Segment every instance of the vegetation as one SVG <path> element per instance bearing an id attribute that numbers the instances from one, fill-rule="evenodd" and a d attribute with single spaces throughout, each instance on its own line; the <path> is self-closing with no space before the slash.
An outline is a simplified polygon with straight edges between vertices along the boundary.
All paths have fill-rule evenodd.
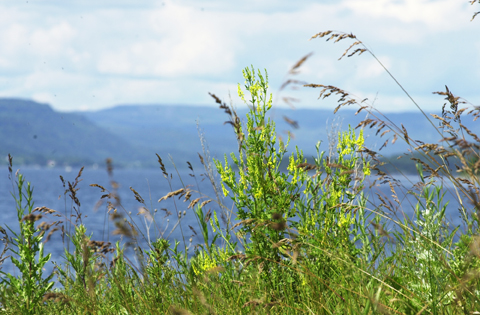
<path id="1" fill-rule="evenodd" d="M 12 262 L 21 270 L 17 277 L 2 272 L 0 291 L 0 305 L 4 314 L 156 314 L 160 313 L 185 314 L 272 314 L 478 314 L 480 310 L 480 239 L 479 235 L 480 205 L 478 150 L 480 139 L 464 126 L 462 113 L 478 118 L 480 109 L 458 108 L 462 101 L 448 89 L 437 94 L 445 96 L 448 106 L 444 106 L 443 115 L 433 118 L 442 124 L 438 128 L 432 123 L 444 145 L 421 143 L 410 138 L 406 129 L 397 126 L 364 103 L 351 98 L 348 93 L 334 86 L 313 84 L 307 86 L 321 89 L 320 96 L 340 95 L 339 107 L 356 104 L 369 111 L 372 118 L 366 119 L 355 129 L 350 127 L 331 138 L 328 151 L 321 151 L 319 142 L 314 163 L 308 163 L 299 148 L 288 154 L 288 143 L 276 135 L 274 122 L 266 116 L 272 105 L 267 74 L 252 68 L 244 69 L 245 88 L 239 85 L 238 94 L 250 108 L 244 124 L 234 109 L 211 95 L 228 116 L 238 141 L 238 151 L 226 156 L 224 161 L 210 159 L 206 143 L 200 158 L 205 168 L 205 174 L 215 189 L 216 196 L 202 196 L 195 174 L 196 191 L 189 185 L 175 187 L 158 202 L 171 198 L 182 198 L 199 223 L 197 227 L 188 226 L 188 230 L 203 237 L 193 256 L 187 256 L 188 243 L 185 239 L 170 241 L 164 238 L 154 211 L 132 187 L 133 196 L 142 206 L 148 233 L 144 236 L 121 204 L 113 178 L 111 190 L 96 184 L 108 204 L 108 215 L 117 227 L 113 234 L 122 234 L 128 241 L 126 246 L 92 240 L 83 224 L 76 192 L 82 169 L 73 183 L 65 183 L 66 193 L 73 201 L 74 218 L 67 217 L 61 222 L 34 224 L 43 217 L 60 214 L 50 208 L 33 208 L 32 189 L 20 174 L 13 174 L 10 157 L 10 173 L 15 185 L 20 233 L 11 241 L 4 229 L 0 229 L 5 246 L 0 263 L 10 249 Z M 406 192 L 415 196 L 414 217 L 405 217 L 399 192 L 403 189 L 398 181 L 379 169 L 377 154 L 364 146 L 363 127 L 377 128 L 380 135 L 392 134 L 391 141 L 404 141 L 425 159 L 414 158 L 420 181 Z M 44 276 L 41 268 L 51 257 L 43 255 L 43 243 L 59 226 L 67 238 L 64 263 L 55 267 L 59 286 L 53 289 L 52 275 Z M 452 186 L 461 206 L 459 211 L 466 228 L 452 227 L 445 217 L 448 204 L 442 201 L 448 191 L 446 184 Z M 371 53 L 354 35 L 326 31 L 313 36 L 337 40 L 353 39 L 355 43 L 343 54 Z M 368 177 L 389 184 L 393 197 L 378 195 L 381 204 L 376 204 L 367 197 L 375 192 L 373 184 L 368 192 L 364 183 Z M 172 175 L 158 155 L 158 163 L 165 178 L 171 184 Z M 129 247 L 133 248 L 138 264 L 132 263 L 123 253 Z M 182 219 L 187 214 L 175 208 L 178 220 L 174 227 L 183 230 Z M 456 163 L 463 176 L 458 176 L 447 167 L 448 163 Z M 285 155 L 289 162 L 285 173 L 278 169 Z M 141 248 L 138 241 L 141 236 L 148 240 L 149 248 Z M 156 239 L 151 241 L 150 226 L 156 227 Z M 222 197 L 232 199 L 234 207 L 228 208 Z M 107 171 L 112 176 L 111 161 L 107 161 Z M 293 69 L 300 67 L 305 57 Z M 216 182 L 215 172 L 221 176 Z"/>

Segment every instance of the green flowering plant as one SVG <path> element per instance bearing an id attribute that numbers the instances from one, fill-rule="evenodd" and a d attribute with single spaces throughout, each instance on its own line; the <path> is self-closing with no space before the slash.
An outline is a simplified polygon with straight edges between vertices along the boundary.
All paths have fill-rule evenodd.
<path id="1" fill-rule="evenodd" d="M 95 272 L 96 264 L 100 257 L 93 247 L 89 245 L 92 235 L 88 236 L 86 228 L 83 224 L 75 226 L 75 233 L 72 235 L 68 235 L 75 248 L 74 253 L 70 253 L 66 248 L 64 252 L 65 257 L 68 262 L 67 267 L 71 267 L 75 271 L 75 275 L 72 275 L 69 269 L 62 269 L 62 267 L 57 265 L 57 270 L 60 275 L 62 284 L 66 287 L 70 287 L 76 284 L 87 288 L 88 281 Z"/>
<path id="2" fill-rule="evenodd" d="M 267 93 L 268 85 L 268 77 L 258 72 L 256 78 L 254 69 L 247 68 L 242 72 L 245 79 L 245 90 L 250 93 L 250 100 L 246 100 L 245 94 L 239 84 L 238 93 L 241 99 L 251 108 L 247 115 L 246 132 L 244 136 L 242 126 L 236 129 L 238 138 L 243 139 L 238 157 L 232 153 L 231 158 L 238 171 L 230 165 L 226 155 L 224 164 L 217 160 L 214 161 L 222 179 L 222 189 L 225 195 L 231 197 L 235 204 L 242 231 L 250 237 L 250 242 L 246 247 L 246 252 L 252 255 L 258 255 L 277 261 L 285 252 L 285 248 L 292 247 L 293 241 L 286 242 L 285 238 L 290 236 L 288 226 L 295 228 L 304 241 L 309 238 L 324 239 L 328 235 L 338 238 L 343 244 L 350 243 L 353 251 L 354 243 L 358 238 L 348 238 L 358 229 L 365 226 L 364 208 L 359 217 L 354 214 L 360 207 L 356 203 L 358 193 L 363 187 L 363 179 L 370 174 L 370 163 L 358 153 L 364 148 L 363 129 L 357 136 L 351 126 L 348 131 L 339 134 L 335 161 L 323 158 L 325 152 L 319 153 L 320 142 L 317 146 L 317 157 L 314 165 L 308 164 L 301 151 L 297 150 L 290 156 L 286 172 L 280 171 L 280 163 L 287 151 L 288 141 L 286 145 L 281 142 L 277 145 L 274 122 L 266 118 L 266 114 L 272 105 L 272 96 Z M 308 176 L 308 170 L 318 170 L 314 176 Z M 283 240 L 281 247 L 278 243 Z"/>
<path id="3" fill-rule="evenodd" d="M 239 84 L 238 89 L 238 96 L 250 107 L 245 128 L 241 126 L 236 130 L 238 139 L 242 139 L 238 156 L 232 153 L 231 158 L 236 168 L 230 165 L 226 155 L 224 165 L 218 160 L 214 160 L 217 169 L 221 176 L 223 192 L 225 196 L 230 196 L 236 206 L 239 223 L 242 227 L 242 234 L 250 239 L 244 243 L 247 256 L 255 257 L 259 256 L 271 261 L 279 261 L 282 255 L 280 246 L 274 246 L 286 237 L 286 222 L 295 217 L 297 198 L 302 186 L 306 179 L 307 173 L 297 165 L 305 162 L 302 151 L 296 151 L 297 158 L 291 157 L 287 173 L 280 171 L 280 164 L 285 154 L 288 143 L 277 146 L 277 141 L 274 122 L 266 118 L 266 113 L 272 106 L 272 95 L 268 93 L 268 77 L 266 71 L 264 76 L 260 71 L 256 73 L 253 67 L 244 69 L 243 74 L 245 81 L 245 90 L 249 92 L 250 98 L 247 102 L 246 95 Z"/>
<path id="4" fill-rule="evenodd" d="M 286 144 L 276 137 L 275 122 L 265 117 L 272 106 L 272 95 L 268 93 L 268 76 L 247 67 L 243 72 L 245 83 L 244 89 L 238 85 L 238 95 L 250 108 L 245 125 L 238 123 L 233 126 L 239 140 L 239 153 L 230 155 L 231 161 L 225 156 L 223 165 L 219 160 L 213 160 L 222 179 L 221 186 L 224 194 L 232 199 L 236 208 L 239 230 L 236 235 L 243 244 L 248 263 L 244 267 L 254 262 L 262 272 L 259 279 L 269 288 L 297 292 L 297 284 L 306 285 L 309 269 L 331 278 L 331 271 L 342 270 L 337 261 L 332 261 L 331 252 L 351 260 L 360 253 L 367 259 L 372 256 L 372 246 L 370 242 L 367 219 L 371 214 L 366 214 L 366 199 L 361 192 L 364 178 L 370 174 L 370 163 L 360 153 L 364 148 L 363 129 L 356 135 L 352 128 L 339 134 L 335 158 L 324 158 L 325 152 L 319 153 L 320 142 L 317 146 L 317 157 L 314 165 L 308 163 L 303 154 L 298 148 L 289 156 L 287 169 L 279 169 L 288 148 L 289 138 Z M 215 264 L 226 265 L 219 260 L 220 252 L 209 251 L 208 256 L 197 255 L 196 273 L 213 268 Z M 225 240 L 232 255 L 236 253 L 236 244 L 231 244 L 228 234 L 222 232 L 215 216 L 210 219 L 212 231 Z M 293 271 L 298 268 L 305 269 L 305 273 Z M 329 274 L 322 273 L 322 269 L 327 270 Z M 309 171 L 316 173 L 310 176 Z"/>
<path id="5" fill-rule="evenodd" d="M 299 204 L 298 215 L 300 219 L 296 225 L 301 236 L 307 243 L 309 239 L 315 239 L 315 243 L 322 245 L 329 240 L 347 247 L 352 251 L 356 251 L 354 244 L 362 235 L 366 234 L 364 229 L 366 217 L 364 204 L 366 199 L 359 193 L 363 187 L 363 179 L 370 174 L 370 162 L 361 157 L 359 153 L 363 148 L 364 143 L 363 130 L 357 136 L 350 126 L 348 131 L 339 134 L 336 153 L 336 159 L 324 158 L 325 152 L 319 152 L 320 143 L 317 144 L 317 157 L 315 161 L 317 172 L 314 176 L 307 177 L 304 190 Z M 365 237 L 362 241 L 369 242 Z M 364 233 L 358 233 L 360 228 Z"/>
<path id="6" fill-rule="evenodd" d="M 17 216 L 21 232 L 17 233 L 7 227 L 15 236 L 11 243 L 14 246 L 9 249 L 17 256 L 10 257 L 13 264 L 19 269 L 20 273 L 18 277 L 0 271 L 6 278 L 0 279 L 0 282 L 12 288 L 17 293 L 20 300 L 20 308 L 23 314 L 35 314 L 39 306 L 42 302 L 43 296 L 52 288 L 54 284 L 51 280 L 53 277 L 53 273 L 43 279 L 43 269 L 45 265 L 51 258 L 51 254 L 44 255 L 44 246 L 43 239 L 45 231 L 35 226 L 35 221 L 42 216 L 31 213 L 34 211 L 33 190 L 29 182 L 25 182 L 23 174 L 16 174 L 17 180 L 16 184 L 17 194 L 12 194 L 16 202 Z"/>
<path id="7" fill-rule="evenodd" d="M 216 269 L 216 268 L 225 264 L 230 256 L 232 255 L 227 248 L 221 248 L 216 246 L 208 253 L 204 251 L 199 251 L 195 258 L 191 262 L 194 274 L 198 276 Z"/>
<path id="8" fill-rule="evenodd" d="M 449 202 L 444 202 L 445 192 L 442 186 L 434 186 L 431 181 L 426 184 L 421 164 L 417 164 L 417 170 L 420 176 L 422 187 L 420 194 L 415 194 L 417 201 L 415 208 L 416 221 L 412 222 L 405 221 L 403 226 L 404 234 L 396 233 L 397 239 L 401 241 L 403 259 L 398 259 L 399 269 L 412 276 L 410 279 L 405 279 L 405 286 L 412 294 L 411 307 L 421 310 L 427 302 L 429 306 L 427 310 L 434 311 L 454 301 L 454 292 L 449 289 L 450 282 L 455 281 L 454 271 L 458 270 L 458 265 L 464 263 L 464 257 L 458 253 L 458 245 L 454 243 L 454 237 L 460 226 L 451 229 L 446 219 L 446 212 Z M 416 268 L 411 269 L 410 261 L 415 261 Z"/>

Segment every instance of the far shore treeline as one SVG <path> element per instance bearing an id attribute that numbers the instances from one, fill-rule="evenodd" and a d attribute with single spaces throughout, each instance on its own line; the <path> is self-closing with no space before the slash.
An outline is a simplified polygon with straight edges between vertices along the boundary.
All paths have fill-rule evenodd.
<path id="1" fill-rule="evenodd" d="M 235 152 L 234 134 L 229 125 L 224 124 L 226 117 L 222 110 L 214 107 L 187 105 L 126 105 L 113 107 L 105 110 L 80 112 L 57 112 L 48 105 L 22 99 L 2 98 L 0 102 L 0 134 L 9 136 L 0 137 L 0 157 L 0 165 L 8 165 L 7 155 L 11 154 L 15 159 L 17 165 L 41 167 L 97 167 L 104 168 L 106 158 L 112 158 L 117 168 L 142 168 L 157 167 L 155 154 L 170 155 L 180 163 L 179 167 L 186 167 L 186 162 L 199 163 L 197 152 L 202 150 L 199 138 L 199 130 L 206 139 L 213 156 L 222 157 L 225 152 Z M 363 118 L 362 114 L 356 115 L 345 109 L 334 115 L 333 110 L 321 108 L 322 104 L 318 103 L 316 109 L 301 109 L 277 108 L 274 112 L 278 136 L 286 139 L 289 132 L 291 136 L 290 151 L 296 146 L 303 149 L 306 158 L 312 160 L 315 155 L 315 146 L 318 141 L 328 144 L 328 133 L 335 128 L 356 127 Z M 365 129 L 366 141 L 370 148 L 380 153 L 388 163 L 384 167 L 388 172 L 397 171 L 413 174 L 417 171 L 410 161 L 410 157 L 397 158 L 409 148 L 404 142 L 390 143 L 379 150 L 384 144 L 382 140 L 375 136 L 375 128 L 371 130 Z M 436 136 L 420 112 L 390 113 L 389 118 L 398 124 L 402 124 L 412 132 L 411 136 L 431 142 L 435 141 Z M 470 121 L 463 122 L 474 132 L 478 132 L 480 126 Z M 239 113 L 244 116 L 248 108 L 238 108 Z M 284 161 L 281 168 L 286 168 L 288 161 Z"/>

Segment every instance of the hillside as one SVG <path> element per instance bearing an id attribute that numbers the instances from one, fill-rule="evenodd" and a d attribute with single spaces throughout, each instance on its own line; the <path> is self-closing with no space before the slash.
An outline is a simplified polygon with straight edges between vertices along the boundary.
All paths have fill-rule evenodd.
<path id="1" fill-rule="evenodd" d="M 64 113 L 54 111 L 49 105 L 26 100 L 7 98 L 0 100 L 0 155 L 12 154 L 16 164 L 34 164 L 45 166 L 49 160 L 55 161 L 56 165 L 82 165 L 103 164 L 107 157 L 113 158 L 116 166 L 133 167 L 158 167 L 155 153 L 160 154 L 165 160 L 170 154 L 178 167 L 185 168 L 187 160 L 199 166 L 198 152 L 202 152 L 198 131 L 197 122 L 204 135 L 212 156 L 222 159 L 225 153 L 236 152 L 238 148 L 233 130 L 229 124 L 223 124 L 229 118 L 222 110 L 215 107 L 207 107 L 180 105 L 122 105 L 99 111 Z M 356 127 L 366 114 L 355 115 L 354 111 L 342 110 L 334 116 L 331 110 L 297 109 L 276 109 L 271 111 L 271 116 L 276 122 L 278 135 L 286 139 L 288 130 L 292 133 L 290 152 L 294 151 L 296 145 L 303 150 L 306 157 L 316 156 L 315 144 L 321 140 L 320 150 L 329 151 L 329 134 L 333 135 L 332 124 L 339 130 L 347 130 L 349 125 Z M 388 118 L 399 126 L 404 125 L 412 138 L 422 140 L 426 142 L 437 143 L 440 136 L 420 113 L 389 114 Z M 366 146 L 377 152 L 387 139 L 375 135 L 376 129 L 365 128 Z M 393 146 L 391 142 L 379 152 L 384 156 L 397 156 L 409 149 L 408 145 L 400 139 Z M 462 122 L 475 133 L 480 133 L 480 126 L 467 118 Z M 237 109 L 239 116 L 244 119 L 247 107 Z M 296 122 L 295 128 L 288 124 L 284 117 Z M 402 159 L 397 165 L 404 167 L 406 160 Z M 1 163 L 7 163 L 4 158 Z"/>
<path id="2" fill-rule="evenodd" d="M 198 162 L 197 152 L 202 150 L 198 136 L 197 121 L 203 131 L 211 152 L 212 156 L 222 159 L 224 154 L 234 152 L 238 149 L 231 125 L 223 123 L 229 118 L 224 111 L 216 107 L 177 105 L 120 105 L 108 109 L 92 112 L 82 112 L 81 114 L 110 132 L 131 142 L 142 146 L 150 157 L 157 153 L 164 157 L 176 150 L 176 154 L 172 154 L 175 162 L 182 165 L 187 161 Z M 287 138 L 287 130 L 291 132 L 290 152 L 294 151 L 296 146 L 303 150 L 306 157 L 316 156 L 315 144 L 321 140 L 320 151 L 329 151 L 329 134 L 332 134 L 332 125 L 337 126 L 337 130 L 347 130 L 349 125 L 356 127 L 360 121 L 367 118 L 364 111 L 356 116 L 354 110 L 340 110 L 335 116 L 331 110 L 315 109 L 299 109 L 295 110 L 278 108 L 271 111 L 271 118 L 275 119 L 277 134 L 285 139 Z M 395 166 L 410 173 L 416 173 L 416 168 L 408 156 L 397 161 L 397 157 L 411 148 L 401 139 L 392 144 L 392 132 L 381 139 L 376 133 L 376 129 L 366 127 L 365 134 L 367 147 L 380 153 L 388 159 L 387 168 L 394 171 Z M 421 113 L 413 112 L 388 114 L 387 118 L 401 128 L 403 124 L 412 138 L 432 143 L 437 143 L 441 137 Z M 462 122 L 474 132 L 480 135 L 480 126 L 467 115 Z M 244 120 L 248 108 L 242 107 L 237 109 L 239 116 Z M 296 122 L 299 128 L 294 128 L 285 121 L 284 117 Z M 387 146 L 381 149 L 387 139 L 390 140 Z"/>
<path id="3" fill-rule="evenodd" d="M 108 109 L 92 112 L 77 112 L 108 131 L 132 142 L 147 147 L 152 151 L 165 151 L 175 147 L 186 152 L 190 149 L 201 150 L 196 123 L 205 131 L 205 136 L 212 152 L 221 154 L 234 151 L 236 147 L 235 137 L 231 126 L 223 123 L 229 118 L 224 111 L 215 107 L 207 107 L 179 105 L 122 105 Z M 322 141 L 321 150 L 328 150 L 328 135 L 332 129 L 332 123 L 342 130 L 348 130 L 348 124 L 355 128 L 361 120 L 365 119 L 365 113 L 355 115 L 355 111 L 343 110 L 334 115 L 332 110 L 314 109 L 276 109 L 271 111 L 270 117 L 275 120 L 277 133 L 285 139 L 289 130 L 292 134 L 290 145 L 292 151 L 297 144 L 307 155 L 314 155 L 316 141 Z M 421 139 L 425 141 L 437 142 L 439 135 L 420 113 L 397 113 L 388 115 L 391 120 L 399 125 L 403 124 L 414 139 Z M 388 137 L 382 138 L 375 136 L 376 129 L 366 128 L 365 132 L 367 147 L 377 151 L 383 144 Z M 409 147 L 402 141 L 398 141 L 393 145 L 388 145 L 382 150 L 382 154 L 387 155 L 398 154 L 406 151 Z M 239 116 L 244 120 L 247 112 L 246 106 L 238 109 Z M 298 129 L 294 128 L 285 121 L 284 116 L 298 124 Z M 473 130 L 480 129 L 472 125 Z"/>
<path id="4" fill-rule="evenodd" d="M 115 156 L 123 162 L 137 159 L 141 157 L 136 152 L 135 147 L 120 137 L 109 132 L 93 123 L 80 114 L 56 112 L 48 105 L 20 99 L 0 99 L 0 132 L 2 136 L 0 142 L 0 155 L 5 156 L 10 153 L 14 158 L 15 164 L 30 164 L 47 165 L 47 161 L 55 161 L 55 165 L 91 165 L 95 163 L 103 163 L 106 158 Z M 4 158 L 1 163 L 5 163 Z"/>

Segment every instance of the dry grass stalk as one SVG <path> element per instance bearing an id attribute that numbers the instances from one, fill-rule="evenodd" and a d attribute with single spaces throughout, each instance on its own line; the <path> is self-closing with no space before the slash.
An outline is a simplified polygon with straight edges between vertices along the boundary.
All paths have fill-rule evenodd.
<path id="1" fill-rule="evenodd" d="M 392 204 L 391 205 L 390 201 L 387 202 L 380 194 L 376 193 L 375 193 L 379 199 L 382 203 L 378 206 L 381 207 L 382 207 L 382 206 L 386 208 L 392 212 L 394 212 L 393 210 L 394 208 Z M 388 206 L 387 204 L 388 202 Z"/>
<path id="2" fill-rule="evenodd" d="M 0 269 L 1 271 L 1 266 L 6 259 L 10 257 L 9 255 L 5 256 L 6 253 L 9 247 L 8 248 L 9 241 L 8 236 L 4 228 L 0 227 L 0 233 L 3 235 L 1 239 L 0 239 L 4 245 L 4 247 L 0 255 Z"/>
<path id="3" fill-rule="evenodd" d="M 123 222 L 119 221 L 115 222 L 116 228 L 113 232 L 112 230 L 112 235 L 123 235 L 132 238 L 136 237 L 138 234 L 137 230 L 134 227 L 131 223 L 127 221 L 126 224 Z"/>
<path id="4" fill-rule="evenodd" d="M 235 110 L 232 105 L 230 108 L 226 103 L 221 101 L 215 94 L 209 93 L 210 96 L 214 99 L 217 104 L 219 104 L 219 108 L 224 110 L 227 115 L 229 116 L 230 120 L 223 123 L 232 125 L 233 128 L 236 136 L 237 136 L 237 139 L 239 147 L 239 153 L 241 150 L 241 146 L 245 137 L 244 133 L 242 131 L 241 121 Z"/>
<path id="5" fill-rule="evenodd" d="M 249 307 L 255 307 L 263 303 L 263 301 L 261 300 L 255 299 L 257 300 L 252 300 L 248 302 L 245 303 L 242 307 L 242 308 Z"/>
<path id="6" fill-rule="evenodd" d="M 22 218 L 21 222 L 27 221 L 34 222 L 35 222 L 43 218 L 43 215 L 39 214 L 37 215 L 32 213 L 27 215 L 26 215 Z"/>
<path id="7" fill-rule="evenodd" d="M 202 208 L 207 204 L 213 201 L 210 199 L 209 200 L 203 201 L 200 206 Z"/>
<path id="8" fill-rule="evenodd" d="M 188 209 L 192 208 L 204 197 L 201 197 L 197 198 L 193 200 L 192 200 L 187 208 Z"/>
<path id="9" fill-rule="evenodd" d="M 190 225 L 188 225 L 190 229 L 195 235 L 196 237 L 197 235 L 197 233 L 195 229 Z"/>
<path id="10" fill-rule="evenodd" d="M 275 98 L 274 104 L 277 104 L 276 100 L 278 99 L 281 92 L 288 86 L 293 90 L 295 90 L 307 83 L 307 82 L 302 81 L 290 78 L 288 76 L 294 76 L 300 73 L 299 69 L 314 53 L 309 53 L 297 61 L 290 69 L 287 74 L 287 79 L 284 79 L 284 81 L 280 87 L 278 95 Z M 292 109 L 296 108 L 294 104 L 300 102 L 300 99 L 294 97 L 288 96 L 284 96 L 280 99 Z M 284 115 L 283 114 L 283 118 L 287 123 L 288 125 L 295 129 L 299 128 L 298 122 Z M 288 135 L 289 139 L 294 139 L 295 135 L 289 130 L 283 130 L 282 132 Z M 284 150 L 284 141 L 281 135 L 277 134 L 280 143 L 280 147 Z M 276 106 L 274 106 L 271 115 L 272 119 L 275 115 Z"/>
<path id="11" fill-rule="evenodd" d="M 480 14 L 480 11 L 478 11 L 474 13 L 471 20 L 472 22 L 474 18 L 479 14 Z M 472 5 L 476 2 L 478 2 L 480 5 L 480 0 L 471 0 L 470 4 Z"/>
<path id="12" fill-rule="evenodd" d="M 298 61 L 292 67 L 289 71 L 289 74 L 296 75 L 294 74 L 298 74 L 298 68 L 300 68 L 303 63 L 310 57 L 314 54 L 313 53 L 309 53 L 303 57 Z"/>
<path id="13" fill-rule="evenodd" d="M 299 127 L 298 122 L 291 119 L 284 115 L 283 118 L 287 123 L 295 129 L 298 129 Z"/>
<path id="14" fill-rule="evenodd" d="M 340 164 L 332 163 L 327 163 L 327 166 L 331 168 L 337 168 L 345 170 L 348 170 L 348 167 Z"/>
<path id="15" fill-rule="evenodd" d="M 205 296 L 202 292 L 195 288 L 192 289 L 194 295 L 197 296 L 201 304 L 208 310 L 209 314 L 216 314 L 213 307 L 207 302 Z"/>
<path id="16" fill-rule="evenodd" d="M 43 206 L 41 207 L 37 207 L 31 212 L 38 212 L 36 211 L 41 212 L 47 214 L 51 214 L 56 213 L 56 211 L 47 207 Z"/>
<path id="17" fill-rule="evenodd" d="M 48 301 L 52 301 L 56 303 L 69 304 L 73 300 L 64 294 L 62 293 L 51 292 L 47 292 L 43 297 L 42 302 L 44 303 Z"/>
<path id="18" fill-rule="evenodd" d="M 207 222 L 210 220 L 212 213 L 210 208 L 205 215 L 204 221 Z"/>
<path id="19" fill-rule="evenodd" d="M 203 157 L 198 153 L 200 159 L 203 166 L 204 166 L 205 172 L 203 175 L 208 178 L 212 186 L 217 200 L 217 204 L 221 206 L 222 213 L 220 214 L 222 221 L 227 225 L 227 231 L 231 221 L 232 212 L 228 213 L 226 208 L 223 205 L 223 194 L 217 179 L 218 174 L 210 156 L 210 151 L 203 132 L 198 125 L 197 121 L 197 128 L 201 144 L 204 157 Z M 201 203 L 202 208 L 207 204 L 213 200 L 210 199 Z"/>
<path id="20" fill-rule="evenodd" d="M 40 229 L 42 234 L 43 234 L 47 231 L 54 226 L 55 226 L 49 233 L 46 238 L 45 237 L 44 243 L 47 243 L 50 239 L 54 232 L 60 230 L 57 226 L 62 223 L 64 223 L 61 221 L 56 221 L 50 224 L 43 222 L 38 226 L 38 229 Z"/>
<path id="21" fill-rule="evenodd" d="M 307 163 L 301 163 L 297 165 L 296 168 L 301 168 L 306 171 L 313 170 L 317 168 L 316 165 L 311 164 Z"/>
<path id="22" fill-rule="evenodd" d="M 182 308 L 171 305 L 169 308 L 170 313 L 173 315 L 193 315 L 189 311 Z"/>
<path id="23" fill-rule="evenodd" d="M 163 200 L 165 200 L 174 196 L 181 195 L 179 196 L 183 196 L 186 192 L 187 191 L 183 188 L 177 190 L 176 191 L 170 192 L 166 195 L 162 197 L 157 201 L 160 202 Z"/>
<path id="24" fill-rule="evenodd" d="M 415 148 L 424 152 L 427 159 L 434 164 L 434 168 L 418 158 L 415 161 L 421 164 L 425 169 L 431 173 L 430 176 L 440 177 L 440 171 L 454 182 L 458 182 L 449 172 L 446 166 L 432 157 L 428 152 L 433 149 L 438 150 L 434 153 L 441 156 L 442 160 L 452 156 L 457 156 L 461 160 L 463 159 L 451 151 L 454 146 L 460 147 L 463 156 L 466 155 L 465 149 L 475 148 L 478 152 L 479 145 L 469 142 L 464 139 L 458 139 L 457 135 L 450 137 L 444 137 L 442 140 L 447 142 L 450 150 L 439 149 L 437 144 L 425 144 L 411 139 L 406 129 L 402 124 L 400 128 L 383 116 L 385 120 L 380 119 L 375 115 L 372 116 L 376 119 L 371 118 L 363 120 L 356 128 L 369 126 L 370 128 L 377 127 L 377 136 L 384 128 L 388 128 L 382 132 L 381 137 L 393 131 L 392 145 L 400 135 L 407 144 L 416 146 Z M 445 95 L 447 100 L 450 105 L 450 110 L 445 110 L 446 103 L 442 109 L 442 117 L 435 115 L 434 118 L 442 122 L 442 126 L 448 128 L 448 131 L 453 135 L 455 131 L 448 119 L 452 118 L 456 121 L 460 122 L 460 116 L 467 109 L 458 109 L 459 104 L 466 103 L 456 96 L 446 87 L 446 92 L 436 92 L 434 94 Z M 366 109 L 371 115 L 372 113 L 369 106 L 363 106 L 362 103 L 350 98 L 349 93 L 335 86 L 318 84 L 307 84 L 305 87 L 322 88 L 319 98 L 325 98 L 334 95 L 339 95 L 338 101 L 340 104 L 335 108 L 334 113 L 342 107 L 352 104 L 358 104 L 360 108 L 357 113 Z M 357 39 L 353 34 L 342 34 L 329 31 L 316 34 L 311 38 L 330 36 L 327 40 L 336 39 L 335 42 L 348 38 Z M 461 129 L 474 139 L 478 143 L 478 137 L 461 123 L 460 124 Z M 345 52 L 340 59 L 355 46 L 362 44 L 361 41 L 355 41 Z M 376 170 L 378 176 L 383 176 L 387 174 L 372 166 L 372 170 Z M 361 151 L 367 152 L 372 158 L 377 154 L 373 151 L 369 152 L 365 149 Z M 386 140 L 379 150 L 381 150 L 388 144 L 389 140 Z M 475 119 L 479 117 L 478 113 L 479 109 L 476 109 L 476 114 Z M 463 170 L 470 175 L 474 172 Z M 464 170 L 466 163 L 462 161 Z M 376 57 L 369 51 L 373 57 Z M 451 118 L 448 114 L 452 114 Z M 462 190 L 464 194 L 466 190 Z"/>
<path id="25" fill-rule="evenodd" d="M 91 187 L 97 187 L 101 189 L 101 192 L 103 192 L 107 191 L 104 187 L 98 184 L 90 184 Z"/>
<path id="26" fill-rule="evenodd" d="M 300 102 L 300 99 L 292 97 L 282 97 L 282 101 L 288 105 L 291 109 L 295 109 L 296 108 L 293 103 L 293 102 L 297 103 Z"/>
<path id="27" fill-rule="evenodd" d="M 233 255 L 228 258 L 227 261 L 235 260 L 239 260 L 243 261 L 246 260 L 247 256 L 244 254 L 235 254 L 237 255 Z"/>
<path id="28" fill-rule="evenodd" d="M 7 157 L 8 159 L 8 166 L 9 174 L 12 174 L 12 172 L 13 158 L 10 153 L 9 152 Z"/>
<path id="29" fill-rule="evenodd" d="M 283 83 L 279 89 L 280 91 L 284 90 L 287 86 L 291 85 L 295 86 L 292 89 L 297 89 L 299 88 L 295 87 L 299 85 L 304 86 L 302 85 L 307 84 L 307 82 L 299 80 L 292 79 L 288 79 Z"/>
<path id="30" fill-rule="evenodd" d="M 115 252 L 116 249 L 111 246 L 113 245 L 109 242 L 99 241 L 90 240 L 86 243 L 88 247 L 93 249 L 94 251 L 99 253 L 106 254 Z"/>
<path id="31" fill-rule="evenodd" d="M 256 220 L 252 218 L 253 219 L 249 219 L 243 220 L 240 222 L 239 222 L 234 225 L 233 225 L 231 229 L 233 229 L 241 225 L 246 225 L 254 223 Z"/>
<path id="32" fill-rule="evenodd" d="M 292 240 L 287 238 L 285 238 L 276 243 L 272 244 L 272 248 L 277 248 L 287 245 L 291 246 L 290 245 L 292 244 Z"/>
<path id="33" fill-rule="evenodd" d="M 202 154 L 201 156 L 199 152 L 198 155 L 202 165 L 205 165 L 204 158 L 203 159 Z"/>
<path id="34" fill-rule="evenodd" d="M 143 198 L 141 196 L 135 189 L 130 186 L 130 190 L 134 193 L 135 198 L 138 202 L 143 204 L 145 203 Z"/>
<path id="35" fill-rule="evenodd" d="M 158 162 L 160 165 L 160 169 L 161 169 L 163 174 L 165 178 L 168 178 L 168 174 L 161 158 L 158 154 L 156 154 L 158 161 Z"/>
<path id="36" fill-rule="evenodd" d="M 277 231 L 281 231 L 285 230 L 288 226 L 285 220 L 280 220 L 280 222 L 270 222 L 268 225 L 268 226 Z"/>

